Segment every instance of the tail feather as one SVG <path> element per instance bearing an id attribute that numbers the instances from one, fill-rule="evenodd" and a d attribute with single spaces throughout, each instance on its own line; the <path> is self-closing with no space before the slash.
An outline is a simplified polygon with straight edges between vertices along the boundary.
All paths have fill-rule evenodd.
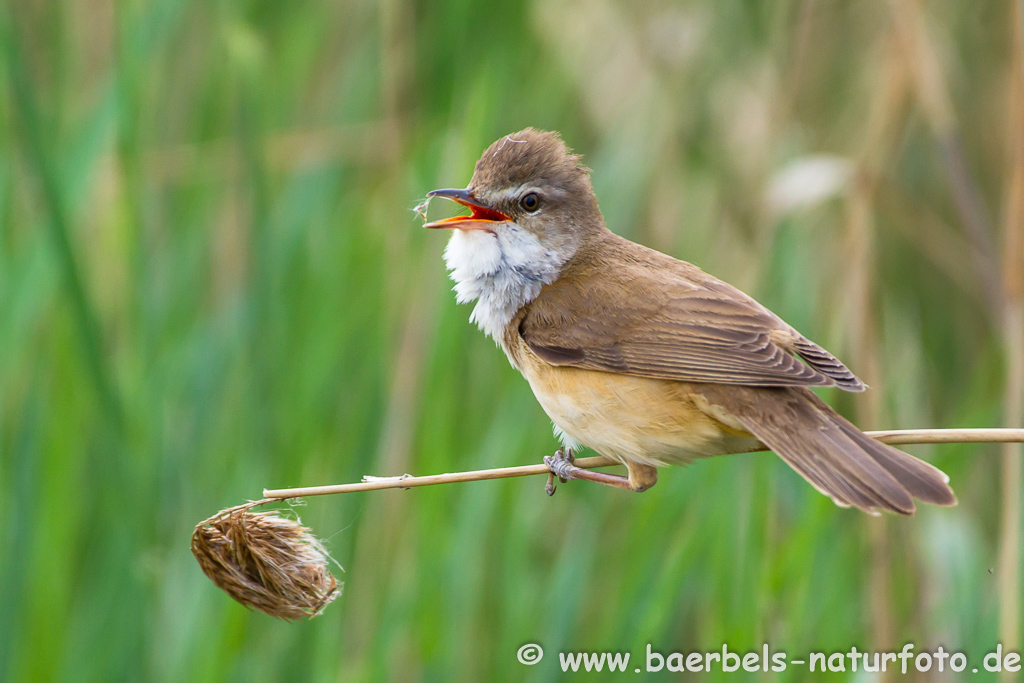
<path id="1" fill-rule="evenodd" d="M 949 478 L 945 473 L 932 465 L 916 458 L 893 447 L 875 440 L 866 435 L 840 416 L 836 416 L 841 422 L 841 428 L 863 447 L 904 486 L 912 496 L 926 503 L 942 506 L 953 506 L 957 504 L 956 496 L 948 484 Z"/>
<path id="2" fill-rule="evenodd" d="M 806 388 L 764 388 L 706 385 L 705 397 L 729 412 L 751 433 L 777 454 L 816 488 L 842 506 L 852 506 L 868 512 L 887 511 L 908 515 L 915 513 L 914 498 L 936 505 L 956 505 L 956 498 L 948 484 L 948 477 L 935 467 L 865 435 Z"/>

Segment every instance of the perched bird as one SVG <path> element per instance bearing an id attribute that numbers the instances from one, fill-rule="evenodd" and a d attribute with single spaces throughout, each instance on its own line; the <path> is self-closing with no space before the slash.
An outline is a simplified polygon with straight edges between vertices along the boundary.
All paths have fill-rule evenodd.
<path id="1" fill-rule="evenodd" d="M 481 155 L 468 188 L 435 190 L 428 195 L 451 199 L 469 208 L 472 214 L 428 223 L 423 227 L 454 230 L 443 254 L 460 302 L 476 302 L 470 318 L 504 350 L 512 364 L 524 375 L 565 447 L 543 460 L 560 479 L 587 479 L 639 492 L 656 484 L 657 467 L 715 455 L 750 451 L 764 444 L 839 506 L 912 515 L 916 500 L 939 505 L 957 504 L 946 475 L 933 466 L 867 436 L 818 398 L 809 387 L 832 386 L 857 393 L 867 387 L 841 362 L 749 296 L 692 265 L 620 237 L 607 228 L 590 182 L 589 171 L 555 134 L 529 128 L 496 141 Z M 573 465 L 573 452 L 583 445 L 626 465 L 628 477 L 582 469 Z"/>

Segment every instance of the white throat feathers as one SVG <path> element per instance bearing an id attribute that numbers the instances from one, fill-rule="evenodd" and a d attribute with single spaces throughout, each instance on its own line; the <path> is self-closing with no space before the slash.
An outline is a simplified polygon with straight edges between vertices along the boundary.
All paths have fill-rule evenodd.
<path id="1" fill-rule="evenodd" d="M 512 222 L 499 224 L 495 232 L 481 230 L 463 231 L 455 229 L 444 251 L 446 265 L 455 284 L 454 289 L 458 303 L 477 302 L 469 319 L 502 347 L 504 329 L 519 309 L 537 297 L 543 286 L 555 280 L 565 262 L 573 254 L 560 254 L 545 248 L 535 235 Z"/>

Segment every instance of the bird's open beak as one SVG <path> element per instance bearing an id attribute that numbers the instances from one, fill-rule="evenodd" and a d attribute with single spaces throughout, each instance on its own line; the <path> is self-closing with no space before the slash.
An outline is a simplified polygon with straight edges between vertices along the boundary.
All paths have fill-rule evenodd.
<path id="1" fill-rule="evenodd" d="M 483 205 L 476 200 L 468 190 L 462 189 L 439 189 L 428 193 L 427 197 L 442 197 L 450 199 L 469 208 L 472 213 L 468 216 L 458 216 L 428 223 L 423 228 L 436 229 L 484 230 L 492 231 L 492 226 L 496 223 L 511 221 L 510 217 L 501 212 Z"/>

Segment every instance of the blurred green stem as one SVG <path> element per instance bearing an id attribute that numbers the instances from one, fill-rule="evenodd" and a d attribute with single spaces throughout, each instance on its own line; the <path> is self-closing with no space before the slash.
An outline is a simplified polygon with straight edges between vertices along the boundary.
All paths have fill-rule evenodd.
<path id="1" fill-rule="evenodd" d="M 1009 91 L 1010 96 L 1008 136 L 1010 149 L 1009 187 L 1006 197 L 1005 220 L 1003 240 L 1002 337 L 1007 361 L 1004 400 L 1004 414 L 1007 426 L 1017 426 L 1024 422 L 1024 13 L 1021 0 L 1012 5 L 1012 48 Z M 1000 641 L 1007 650 L 1018 650 L 1020 646 L 1021 547 L 1022 481 L 1024 466 L 1021 461 L 1022 450 L 1018 444 L 1008 444 L 1003 447 L 1002 516 L 999 549 Z M 1012 680 L 1013 675 L 1004 671 L 1003 680 Z"/>
<path id="2" fill-rule="evenodd" d="M 86 359 L 94 379 L 94 385 L 105 413 L 119 434 L 123 426 L 123 413 L 120 400 L 104 362 L 102 334 L 96 315 L 90 304 L 75 258 L 69 235 L 69 222 L 53 161 L 43 137 L 39 111 L 22 53 L 8 11 L 3 18 L 0 28 L 0 41 L 4 46 L 15 107 L 22 124 L 26 157 L 35 170 L 49 217 L 47 223 L 57 254 L 80 334 Z"/>

